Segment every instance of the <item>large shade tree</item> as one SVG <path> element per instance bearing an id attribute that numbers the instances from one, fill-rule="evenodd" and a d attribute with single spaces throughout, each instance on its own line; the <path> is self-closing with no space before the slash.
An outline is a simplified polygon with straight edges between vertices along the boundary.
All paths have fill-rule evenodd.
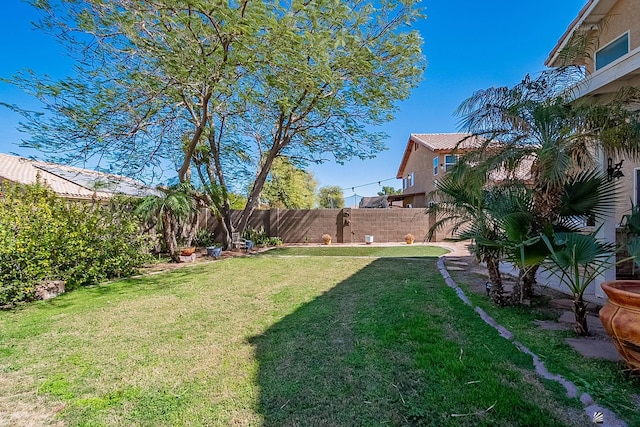
<path id="1" fill-rule="evenodd" d="M 391 118 L 397 101 L 405 99 L 421 78 L 424 65 L 419 34 L 409 26 L 420 16 L 416 0 L 347 1 L 252 1 L 212 2 L 208 0 L 62 0 L 55 2 L 32 0 L 32 4 L 46 12 L 41 27 L 54 33 L 76 56 L 76 74 L 60 81 L 25 73 L 12 80 L 40 99 L 46 106 L 46 115 L 26 111 L 23 129 L 31 135 L 26 145 L 58 154 L 58 160 L 70 161 L 102 159 L 132 172 L 173 163 L 182 182 L 200 178 L 214 212 L 221 220 L 227 239 L 233 229 L 243 229 L 258 203 L 262 188 L 275 159 L 282 155 L 304 162 L 370 157 L 383 148 L 383 134 L 371 130 Z M 247 185 L 251 188 L 244 211 L 236 224 L 231 223 L 229 193 Z"/>

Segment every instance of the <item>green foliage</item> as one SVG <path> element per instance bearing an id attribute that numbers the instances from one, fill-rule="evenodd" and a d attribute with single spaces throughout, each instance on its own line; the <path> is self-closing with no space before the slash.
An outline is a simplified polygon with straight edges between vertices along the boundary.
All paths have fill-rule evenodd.
<path id="1" fill-rule="evenodd" d="M 598 241 L 595 231 L 589 234 L 573 233 L 558 233 L 554 235 L 553 241 L 545 236 L 541 236 L 552 255 L 548 258 L 551 262 L 549 270 L 560 279 L 560 281 L 568 286 L 572 294 L 581 298 L 586 288 L 602 273 L 611 266 L 616 250 L 615 244 Z"/>
<path id="2" fill-rule="evenodd" d="M 247 203 L 247 199 L 246 196 L 234 193 L 228 193 L 229 201 L 229 205 L 230 209 L 235 210 L 243 210 Z"/>
<path id="3" fill-rule="evenodd" d="M 631 213 L 623 216 L 622 226 L 625 232 L 626 248 L 630 256 L 634 258 L 636 265 L 640 267 L 640 207 L 632 203 Z"/>
<path id="4" fill-rule="evenodd" d="M 321 208 L 333 208 L 340 209 L 344 207 L 345 203 L 344 197 L 342 189 L 338 186 L 326 186 L 320 188 L 317 195 L 318 203 Z"/>
<path id="5" fill-rule="evenodd" d="M 378 196 L 388 195 L 392 195 L 401 194 L 403 190 L 399 189 L 395 189 L 394 187 L 388 186 L 383 186 L 381 191 L 377 192 Z"/>
<path id="6" fill-rule="evenodd" d="M 196 246 L 203 247 L 207 247 L 214 246 L 215 242 L 213 233 L 205 229 L 201 229 L 197 231 L 196 236 L 194 242 Z"/>
<path id="7" fill-rule="evenodd" d="M 265 182 L 262 194 L 262 199 L 269 207 L 276 208 L 276 207 L 290 209 L 311 209 L 314 204 L 314 195 L 317 183 L 312 174 L 302 169 L 296 167 L 287 159 L 282 157 L 275 160 L 271 169 L 268 180 Z"/>
<path id="8" fill-rule="evenodd" d="M 0 305 L 33 299 L 36 284 L 44 280 L 65 280 L 67 289 L 72 289 L 79 286 L 95 284 L 106 279 L 130 275 L 146 261 L 148 244 L 147 239 L 141 236 L 139 221 L 131 214 L 132 208 L 129 202 L 122 199 L 115 200 L 108 204 L 67 201 L 58 197 L 48 188 L 40 184 L 26 186 L 3 183 L 0 199 Z"/>
<path id="9" fill-rule="evenodd" d="M 39 98 L 45 106 L 45 113 L 13 108 L 24 116 L 22 130 L 31 135 L 25 144 L 54 154 L 58 161 L 76 157 L 100 159 L 132 170 L 159 168 L 167 161 L 176 163 L 179 180 L 186 183 L 197 176 L 209 193 L 213 209 L 231 226 L 228 194 L 234 189 L 251 188 L 236 229 L 244 229 L 252 210 L 256 208 L 274 160 L 281 156 L 318 163 L 334 157 L 339 163 L 354 157 L 367 159 L 384 149 L 385 134 L 371 130 L 393 118 L 398 102 L 408 98 L 421 79 L 425 64 L 421 49 L 422 39 L 412 24 L 423 17 L 416 0 L 280 2 L 226 2 L 159 0 L 151 2 L 123 0 L 62 0 L 54 2 L 33 0 L 32 4 L 44 12 L 39 27 L 57 36 L 76 60 L 73 76 L 59 81 L 27 71 L 13 78 L 11 82 Z"/>
<path id="10" fill-rule="evenodd" d="M 242 235 L 244 239 L 250 240 L 257 246 L 278 246 L 282 245 L 282 240 L 278 237 L 269 237 L 265 231 L 263 226 L 258 229 L 255 229 L 249 225 L 244 231 Z"/>

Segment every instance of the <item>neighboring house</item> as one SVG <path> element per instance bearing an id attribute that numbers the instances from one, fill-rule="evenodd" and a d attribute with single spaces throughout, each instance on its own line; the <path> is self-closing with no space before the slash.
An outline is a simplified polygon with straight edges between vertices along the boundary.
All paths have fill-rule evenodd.
<path id="1" fill-rule="evenodd" d="M 6 154 L 0 154 L 0 183 L 4 180 L 22 184 L 32 184 L 39 181 L 48 186 L 62 198 L 77 200 L 107 200 L 117 193 L 136 197 L 141 197 L 151 194 L 159 194 L 158 191 L 130 178 L 68 166 L 33 160 Z"/>
<path id="2" fill-rule="evenodd" d="M 402 194 L 388 196 L 389 202 L 402 201 L 404 207 L 423 208 L 428 206 L 430 202 L 435 201 L 430 194 L 437 186 L 438 180 L 455 165 L 458 159 L 458 154 L 466 150 L 480 145 L 478 138 L 465 133 L 442 133 L 438 134 L 411 134 L 408 142 L 396 177 L 403 180 Z"/>
<path id="3" fill-rule="evenodd" d="M 552 67 L 564 65 L 577 65 L 585 67 L 587 77 L 574 91 L 578 98 L 586 95 L 597 96 L 607 96 L 625 86 L 640 87 L 640 0 L 589 0 L 569 26 L 547 58 L 545 65 Z M 640 163 L 631 159 L 621 159 L 604 153 L 603 168 L 618 178 L 618 184 L 623 195 L 622 202 L 617 204 L 615 211 L 615 222 L 621 222 L 623 215 L 630 212 L 630 199 L 636 204 L 640 203 Z M 573 60 L 571 64 L 564 64 L 565 59 L 562 53 L 573 40 L 591 38 L 595 41 L 589 52 Z M 615 165 L 624 160 L 621 168 L 617 170 Z M 629 107 L 637 109 L 638 105 Z"/>

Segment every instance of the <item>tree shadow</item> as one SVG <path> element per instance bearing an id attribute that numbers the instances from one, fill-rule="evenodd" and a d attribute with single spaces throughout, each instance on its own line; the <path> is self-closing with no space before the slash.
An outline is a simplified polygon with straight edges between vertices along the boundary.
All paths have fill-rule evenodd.
<path id="1" fill-rule="evenodd" d="M 302 306 L 272 326 L 262 334 L 251 338 L 259 365 L 257 379 L 260 389 L 259 410 L 263 417 L 265 426 L 324 426 L 401 425 L 409 423 L 419 414 L 412 413 L 412 402 L 427 391 L 412 354 L 416 347 L 411 345 L 409 325 L 417 315 L 424 316 L 424 311 L 415 308 L 411 294 L 419 288 L 421 293 L 439 284 L 424 280 L 426 269 L 435 266 L 435 259 L 382 259 L 374 261 L 366 267 L 312 301 Z M 403 280 L 398 279 L 398 268 L 403 270 Z"/>

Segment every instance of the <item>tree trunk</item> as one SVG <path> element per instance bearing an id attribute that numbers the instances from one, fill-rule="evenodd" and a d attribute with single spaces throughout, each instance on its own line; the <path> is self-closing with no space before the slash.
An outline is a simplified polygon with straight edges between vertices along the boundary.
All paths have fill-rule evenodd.
<path id="1" fill-rule="evenodd" d="M 272 165 L 278 153 L 276 150 L 272 149 L 266 158 L 255 181 L 247 201 L 247 204 L 242 212 L 235 229 L 236 231 L 243 232 L 247 226 L 250 217 L 257 206 L 259 201 L 259 197 L 262 191 L 263 187 Z"/>
<path id="2" fill-rule="evenodd" d="M 178 247 L 174 229 L 173 222 L 171 216 L 168 212 L 164 211 L 162 215 L 163 223 L 163 237 L 165 241 L 166 246 L 170 256 L 173 261 L 178 262 L 179 258 Z"/>
<path id="3" fill-rule="evenodd" d="M 589 336 L 590 334 L 588 327 L 587 320 L 587 307 L 588 303 L 585 302 L 580 294 L 574 294 L 573 308 L 576 324 L 575 322 L 574 330 L 578 336 Z"/>
<path id="4" fill-rule="evenodd" d="M 529 268 L 524 270 L 523 273 L 521 270 L 522 294 L 523 299 L 531 299 L 533 296 L 533 288 L 536 283 L 536 275 L 540 265 L 534 265 Z"/>
<path id="5" fill-rule="evenodd" d="M 185 246 L 188 247 L 192 246 L 193 241 L 196 235 L 199 228 L 199 207 L 193 214 L 192 221 L 191 221 L 186 234 L 184 237 Z"/>
<path id="6" fill-rule="evenodd" d="M 483 261 L 486 263 L 490 282 L 491 284 L 489 295 L 494 303 L 498 305 L 504 305 L 503 292 L 503 287 L 499 265 L 500 262 L 498 258 L 489 255 L 485 255 Z"/>
<path id="7" fill-rule="evenodd" d="M 232 241 L 231 233 L 233 229 L 232 226 L 231 210 L 229 200 L 230 199 L 226 198 L 223 204 L 222 209 L 223 214 L 220 222 L 222 229 L 223 248 L 227 250 L 231 247 Z"/>

